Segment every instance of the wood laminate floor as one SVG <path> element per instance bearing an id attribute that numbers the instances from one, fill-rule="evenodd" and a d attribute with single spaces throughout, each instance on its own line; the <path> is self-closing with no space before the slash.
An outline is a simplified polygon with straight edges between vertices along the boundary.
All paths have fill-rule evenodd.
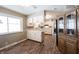
<path id="1" fill-rule="evenodd" d="M 55 44 L 55 37 L 53 36 L 52 38 L 52 35 L 44 35 L 43 40 L 45 41 L 41 44 L 39 43 L 34 41 L 28 40 L 25 41 L 7 50 L 1 51 L 0 53 L 3 54 L 59 54 L 60 53 L 58 49 Z"/>

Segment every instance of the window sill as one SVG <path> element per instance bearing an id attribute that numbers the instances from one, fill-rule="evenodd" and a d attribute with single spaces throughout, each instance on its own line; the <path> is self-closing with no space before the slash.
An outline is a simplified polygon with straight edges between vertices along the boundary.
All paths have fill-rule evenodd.
<path id="1" fill-rule="evenodd" d="M 23 32 L 24 31 L 17 31 L 19 32 L 14 32 L 4 33 L 0 33 L 0 35 L 4 35 L 11 34 Z"/>

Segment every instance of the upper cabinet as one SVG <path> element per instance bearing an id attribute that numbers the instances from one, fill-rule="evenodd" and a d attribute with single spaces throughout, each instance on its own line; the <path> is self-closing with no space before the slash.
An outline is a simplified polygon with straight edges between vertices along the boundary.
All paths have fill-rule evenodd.
<path id="1" fill-rule="evenodd" d="M 66 23 L 67 28 L 66 26 L 67 34 L 71 36 L 75 36 L 76 32 L 76 11 L 74 11 L 72 12 L 68 15 L 67 16 L 66 22 L 67 24 Z"/>
<path id="2" fill-rule="evenodd" d="M 44 21 L 43 17 L 44 19 L 43 15 L 30 15 L 27 20 L 27 26 L 31 28 L 38 28 L 42 26 L 43 26 Z"/>

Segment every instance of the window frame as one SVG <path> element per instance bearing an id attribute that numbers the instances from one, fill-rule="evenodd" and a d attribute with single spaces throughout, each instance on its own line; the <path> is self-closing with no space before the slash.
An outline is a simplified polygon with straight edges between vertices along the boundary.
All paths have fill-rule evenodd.
<path id="1" fill-rule="evenodd" d="M 12 16 L 0 15 L 1 16 L 7 17 L 7 32 L 1 33 L 0 34 L 1 35 L 9 34 L 14 33 L 23 32 L 23 21 L 21 20 L 24 20 L 20 17 L 12 17 Z M 11 32 L 9 30 L 9 20 L 8 19 L 9 17 L 12 18 L 19 19 L 20 20 L 20 24 L 19 27 L 20 25 L 20 30 L 19 31 L 15 31 Z"/>

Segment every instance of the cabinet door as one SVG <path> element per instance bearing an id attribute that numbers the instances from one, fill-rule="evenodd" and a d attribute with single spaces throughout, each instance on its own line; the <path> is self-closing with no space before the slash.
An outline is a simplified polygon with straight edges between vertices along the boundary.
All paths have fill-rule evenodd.
<path id="1" fill-rule="evenodd" d="M 79 8 L 77 11 L 77 25 L 78 35 L 78 39 L 79 37 Z"/>
<path id="2" fill-rule="evenodd" d="M 66 32 L 68 36 L 76 36 L 76 11 L 71 12 L 67 17 L 67 21 L 66 19 L 67 25 L 66 23 L 67 28 L 66 26 L 67 29 L 67 32 Z"/>
<path id="3" fill-rule="evenodd" d="M 77 49 L 79 55 L 79 37 L 78 39 L 78 43 L 77 41 L 78 45 L 77 44 L 78 51 Z"/>
<path id="4" fill-rule="evenodd" d="M 65 41 L 63 37 L 64 35 L 63 36 L 64 30 L 64 21 L 63 17 L 60 17 L 58 21 L 58 47 L 62 54 L 63 53 L 65 52 Z"/>
<path id="5" fill-rule="evenodd" d="M 59 34 L 62 33 L 64 33 L 64 21 L 63 17 L 60 17 L 58 21 L 58 28 Z"/>
<path id="6" fill-rule="evenodd" d="M 65 53 L 65 44 L 64 39 L 60 37 L 58 40 L 58 47 L 61 53 Z"/>
<path id="7" fill-rule="evenodd" d="M 77 33 L 78 37 L 77 35 L 78 41 L 78 47 L 77 45 L 78 49 L 78 54 L 79 52 L 79 9 L 77 9 Z"/>
<path id="8" fill-rule="evenodd" d="M 66 42 L 66 53 L 71 54 L 75 54 L 77 52 L 76 47 L 76 45 L 68 42 Z"/>

